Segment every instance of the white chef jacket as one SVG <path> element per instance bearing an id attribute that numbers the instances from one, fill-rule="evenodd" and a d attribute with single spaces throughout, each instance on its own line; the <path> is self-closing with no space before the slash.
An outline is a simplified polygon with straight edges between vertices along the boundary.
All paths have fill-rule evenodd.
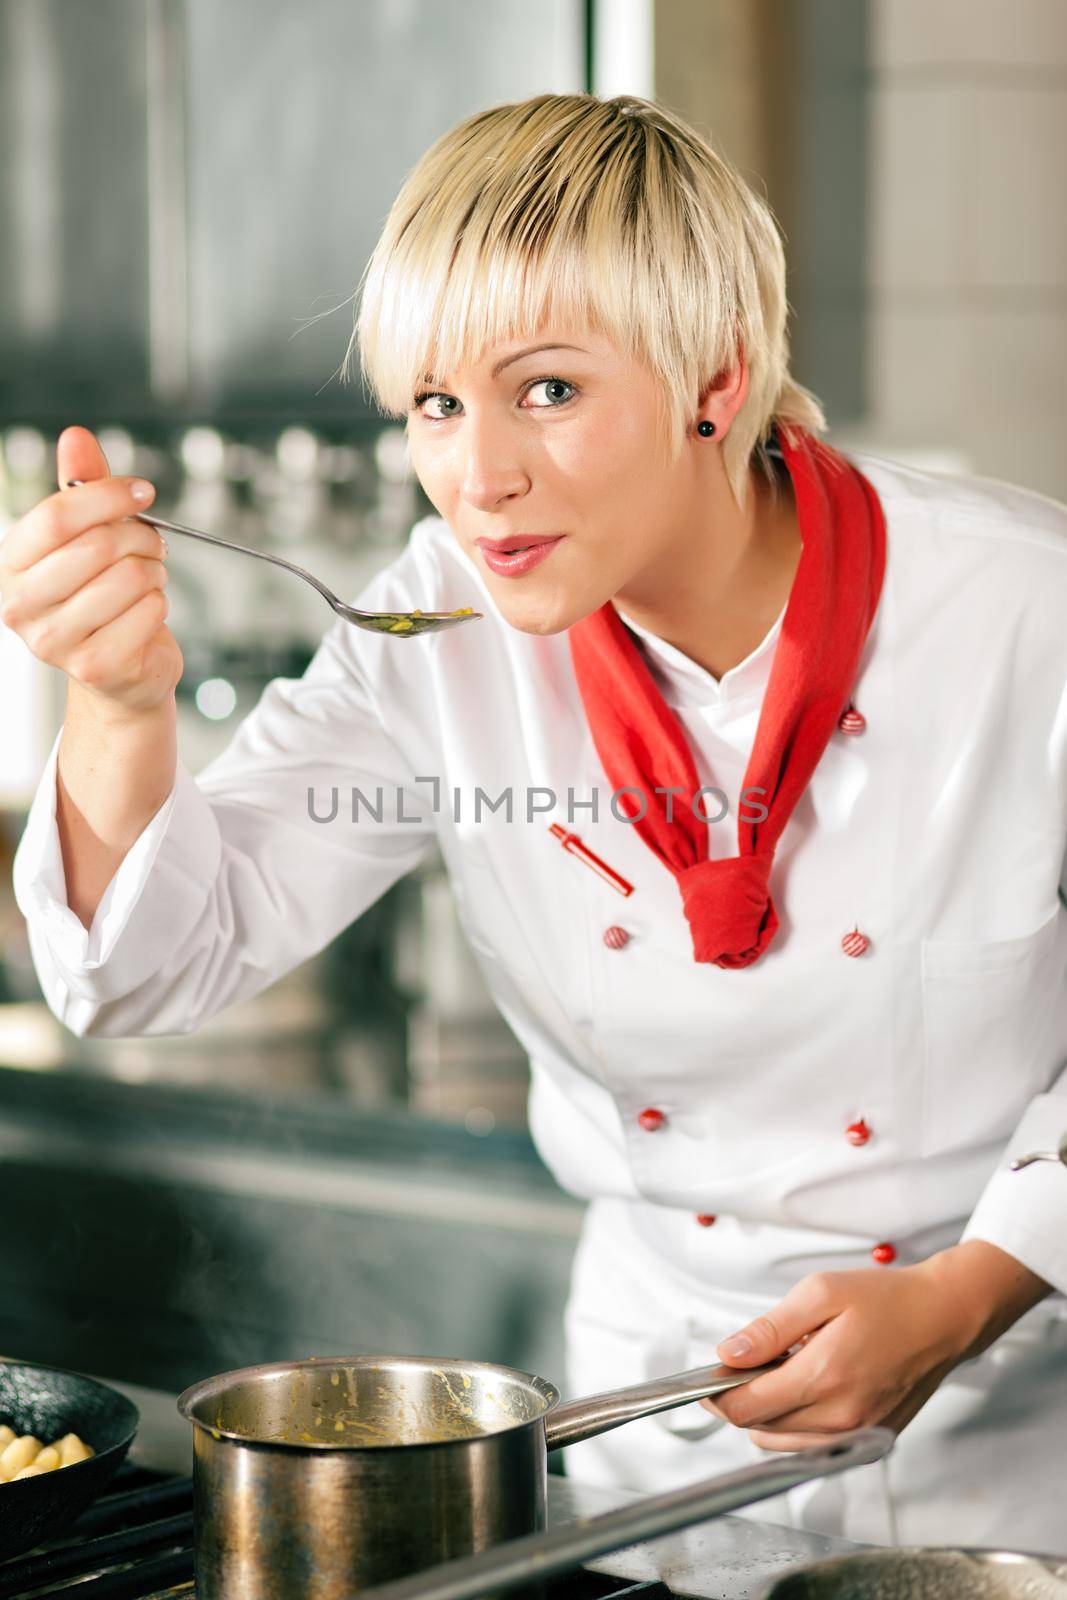
<path id="1" fill-rule="evenodd" d="M 770 882 L 781 928 L 760 961 L 736 971 L 696 962 L 677 884 L 613 801 L 586 725 L 565 635 L 531 636 L 509 626 L 442 518 L 421 519 L 401 554 L 355 601 L 368 610 L 476 608 L 485 620 L 404 642 L 334 623 L 302 680 L 274 680 L 224 752 L 195 779 L 180 762 L 172 794 L 125 856 L 87 932 L 67 906 L 54 808 L 54 749 L 17 854 L 15 884 L 45 996 L 57 1017 L 78 1035 L 188 1033 L 318 951 L 439 842 L 463 922 L 496 1003 L 531 1057 L 530 1128 L 541 1155 L 564 1188 L 591 1201 L 567 1314 L 571 1386 L 599 1388 L 714 1359 L 713 1346 L 813 1270 L 872 1266 L 872 1247 L 890 1243 L 904 1265 L 967 1237 L 985 1238 L 1017 1257 L 1059 1291 L 1017 1324 L 1018 1339 L 1053 1327 L 1067 1291 L 1067 1169 L 1044 1163 L 1010 1174 L 1008 1156 L 1057 1147 L 1067 1112 L 1067 507 L 1001 481 L 934 474 L 855 452 L 886 513 L 887 567 L 881 599 L 850 692 L 865 729 L 835 732 L 778 843 Z M 708 828 L 712 856 L 737 853 L 737 808 L 782 617 L 759 646 L 719 680 L 643 627 L 632 630 L 689 737 L 701 782 L 724 792 L 729 814 Z M 743 1436 L 694 1405 L 572 1448 L 576 1473 L 648 1487 L 709 1474 Z M 559 821 L 635 887 L 625 898 L 549 834 Z M 879 1539 L 874 1525 L 828 1519 L 828 1529 Z M 854 930 L 868 941 L 858 956 L 842 946 Z M 638 1116 L 651 1107 L 663 1115 L 654 1132 Z M 603 939 L 610 926 L 630 936 L 617 948 Z"/>

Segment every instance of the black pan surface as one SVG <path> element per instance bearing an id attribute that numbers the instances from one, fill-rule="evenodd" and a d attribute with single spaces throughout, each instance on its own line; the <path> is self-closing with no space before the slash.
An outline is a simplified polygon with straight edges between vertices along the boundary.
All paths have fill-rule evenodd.
<path id="1" fill-rule="evenodd" d="M 137 1408 L 124 1395 L 91 1378 L 66 1370 L 14 1362 L 0 1362 L 0 1424 L 8 1424 L 18 1435 L 33 1434 L 45 1443 L 73 1431 L 97 1453 L 88 1460 L 18 1482 L 0 1482 L 0 1562 L 59 1535 L 101 1493 L 124 1459 L 140 1422 Z"/>

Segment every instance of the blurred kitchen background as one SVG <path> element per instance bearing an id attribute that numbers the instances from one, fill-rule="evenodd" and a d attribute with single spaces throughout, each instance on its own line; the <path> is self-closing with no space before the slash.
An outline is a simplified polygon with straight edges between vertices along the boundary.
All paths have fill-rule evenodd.
<path id="1" fill-rule="evenodd" d="M 396 555 L 427 503 L 407 469 L 404 436 L 338 380 L 360 274 L 403 175 L 439 133 L 482 106 L 549 90 L 650 95 L 692 119 L 768 199 L 786 236 L 795 374 L 824 401 L 836 446 L 870 450 L 936 470 L 984 473 L 1067 499 L 1064 152 L 1067 148 L 1067 9 L 1062 0 L 540 0 L 301 0 L 0 0 L 0 532 L 55 486 L 55 437 L 72 422 L 98 430 L 113 471 L 150 477 L 159 514 L 288 556 L 349 598 Z M 541 1170 L 525 1133 L 525 1056 L 490 1001 L 458 924 L 439 857 L 398 885 L 332 945 L 267 992 L 188 1038 L 115 1041 L 71 1038 L 44 1007 L 10 888 L 10 860 L 62 712 L 62 682 L 0 624 L 0 1144 L 9 1204 L 0 1264 L 14 1292 L 0 1298 L 0 1350 L 175 1387 L 216 1366 L 359 1347 L 490 1356 L 562 1377 L 559 1313 L 581 1211 Z M 172 539 L 169 621 L 185 652 L 179 741 L 194 773 L 222 747 L 272 676 L 301 674 L 331 616 L 311 589 L 267 565 Z"/>

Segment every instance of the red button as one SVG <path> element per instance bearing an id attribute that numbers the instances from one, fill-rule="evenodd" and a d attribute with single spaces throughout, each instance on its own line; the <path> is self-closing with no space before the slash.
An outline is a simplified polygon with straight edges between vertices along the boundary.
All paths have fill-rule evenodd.
<path id="1" fill-rule="evenodd" d="M 897 1258 L 897 1251 L 893 1244 L 888 1242 L 884 1242 L 877 1245 L 872 1249 L 871 1254 L 875 1262 L 879 1264 L 890 1264 Z"/>
<path id="2" fill-rule="evenodd" d="M 865 953 L 869 946 L 870 942 L 866 935 L 860 932 L 855 928 L 842 938 L 841 945 L 845 954 L 851 957 L 858 957 Z"/>
<path id="3" fill-rule="evenodd" d="M 715 1214 L 696 1214 L 695 1219 L 698 1224 L 703 1227 L 710 1227 L 716 1222 L 717 1218 Z"/>
<path id="4" fill-rule="evenodd" d="M 871 1137 L 871 1128 L 862 1118 L 846 1127 L 845 1136 L 852 1145 L 857 1146 L 865 1145 Z"/>
<path id="5" fill-rule="evenodd" d="M 854 735 L 862 733 L 866 727 L 866 719 L 851 704 L 839 719 L 838 726 L 841 731 L 847 734 Z"/>
<path id="6" fill-rule="evenodd" d="M 666 1120 L 665 1114 L 658 1109 L 649 1107 L 642 1110 L 639 1114 L 637 1119 L 641 1127 L 646 1131 L 656 1131 L 662 1127 Z"/>
<path id="7" fill-rule="evenodd" d="M 603 941 L 609 948 L 617 950 L 623 948 L 630 941 L 631 935 L 626 929 L 620 926 L 614 925 L 607 928 L 603 935 Z"/>

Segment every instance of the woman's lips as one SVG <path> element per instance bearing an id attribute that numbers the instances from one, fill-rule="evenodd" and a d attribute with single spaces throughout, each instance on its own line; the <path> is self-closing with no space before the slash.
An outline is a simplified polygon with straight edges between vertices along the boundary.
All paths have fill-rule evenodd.
<path id="1" fill-rule="evenodd" d="M 476 541 L 487 566 L 496 574 L 509 577 L 524 575 L 545 560 L 550 552 L 566 537 L 561 535 L 529 546 L 525 549 L 505 554 L 482 541 Z"/>

